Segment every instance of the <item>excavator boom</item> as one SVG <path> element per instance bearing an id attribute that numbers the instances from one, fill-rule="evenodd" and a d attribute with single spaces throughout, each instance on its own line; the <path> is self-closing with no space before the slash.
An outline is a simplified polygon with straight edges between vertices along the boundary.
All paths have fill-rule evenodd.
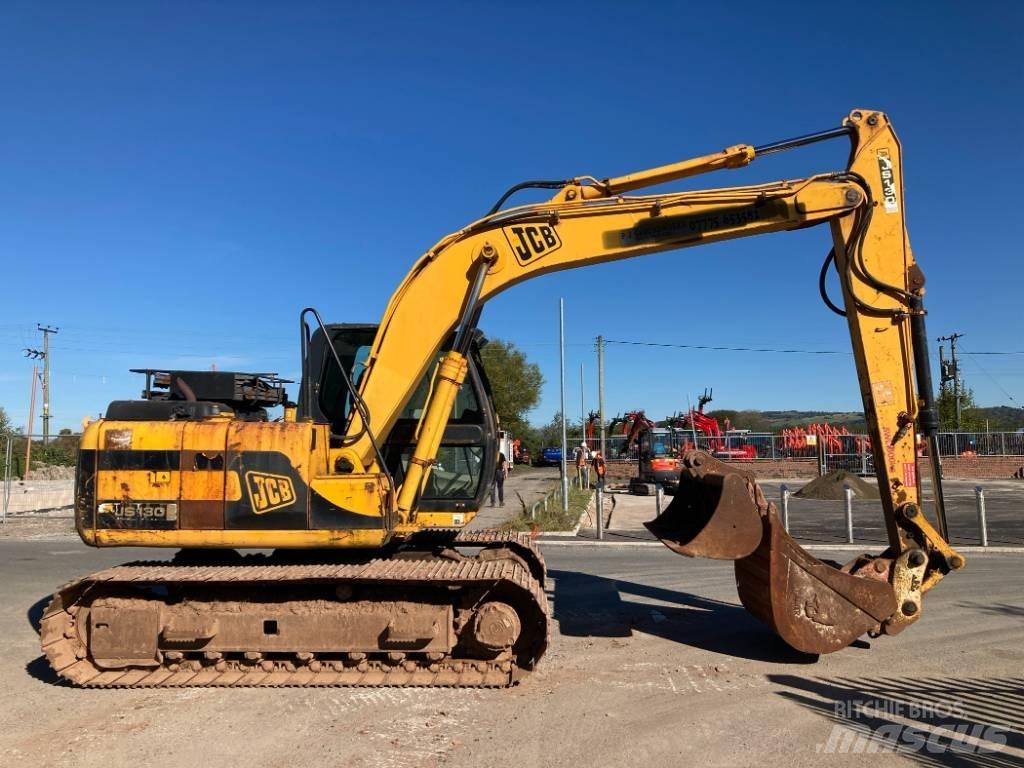
<path id="1" fill-rule="evenodd" d="M 743 601 L 796 647 L 809 652 L 833 651 L 866 631 L 896 633 L 921 616 L 921 595 L 965 560 L 946 543 L 940 471 L 933 465 L 935 525 L 923 516 L 915 432 L 933 437 L 937 428 L 924 327 L 924 276 L 914 260 L 906 231 L 901 147 L 886 114 L 854 109 L 839 128 L 757 148 L 742 144 L 706 157 L 603 182 L 572 179 L 547 203 L 497 211 L 438 243 L 417 265 L 389 304 L 369 362 L 362 393 L 386 431 L 389 415 L 407 395 L 400 390 L 409 377 L 391 375 L 405 365 L 427 366 L 439 350 L 414 338 L 442 339 L 458 322 L 473 324 L 484 301 L 517 282 L 546 272 L 735 238 L 828 224 L 834 244 L 821 272 L 834 265 L 842 288 L 842 309 L 821 292 L 831 308 L 847 320 L 873 450 L 889 544 L 885 553 L 834 569 L 814 559 L 791 540 L 749 476 L 739 482 L 733 469 L 700 456 L 690 457 L 675 501 L 651 528 L 680 552 L 738 559 L 737 576 Z M 795 181 L 724 189 L 627 197 L 622 192 L 711 171 L 743 166 L 764 155 L 843 136 L 852 143 L 848 169 Z M 399 514 L 403 516 L 414 493 L 404 486 L 399 496 Z M 671 528 L 690 534 L 701 519 L 708 523 L 684 544 Z M 354 462 L 370 458 L 357 441 L 349 458 Z M 429 303 L 441 307 L 424 323 L 422 307 Z M 421 459 L 429 461 L 432 447 L 425 439 Z M 467 275 L 466 282 L 449 279 L 460 272 Z M 451 406 L 439 396 L 444 413 Z"/>

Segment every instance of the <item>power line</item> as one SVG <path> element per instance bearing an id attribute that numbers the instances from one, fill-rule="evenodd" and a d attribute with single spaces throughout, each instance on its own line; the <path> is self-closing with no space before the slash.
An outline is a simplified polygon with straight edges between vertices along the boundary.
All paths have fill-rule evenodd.
<path id="1" fill-rule="evenodd" d="M 700 350 L 764 353 L 799 354 L 824 355 L 851 355 L 851 352 L 832 350 L 813 350 L 789 348 L 774 348 L 742 346 L 696 345 L 688 344 L 664 343 L 620 340 L 605 339 L 605 344 L 612 344 Z"/>
<path id="2" fill-rule="evenodd" d="M 975 355 L 982 354 L 984 353 L 974 353 L 970 352 L 965 349 L 961 350 L 970 357 L 975 364 L 1004 394 L 1010 401 L 1019 407 L 1023 407 L 1017 401 L 988 370 L 980 364 L 978 360 L 974 359 Z"/>
<path id="3" fill-rule="evenodd" d="M 980 355 L 991 356 L 1016 355 L 1024 355 L 1024 351 L 976 351 L 978 352 L 966 353 L 976 356 Z"/>

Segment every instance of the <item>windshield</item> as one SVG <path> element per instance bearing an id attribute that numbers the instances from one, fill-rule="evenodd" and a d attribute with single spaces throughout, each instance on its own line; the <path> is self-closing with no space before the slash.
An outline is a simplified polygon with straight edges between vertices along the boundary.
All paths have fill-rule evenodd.
<path id="1" fill-rule="evenodd" d="M 349 414 L 352 407 L 351 396 L 332 355 L 326 353 L 318 393 L 320 410 L 327 418 L 336 433 L 343 433 L 346 427 Z M 375 328 L 360 327 L 354 328 L 337 327 L 331 329 L 332 341 L 346 375 L 350 376 L 354 384 L 358 388 L 361 376 L 365 369 L 365 362 L 368 358 L 375 333 Z"/>
<path id="2" fill-rule="evenodd" d="M 674 454 L 674 443 L 672 433 L 660 432 L 647 432 L 644 437 L 645 446 L 651 457 L 656 458 L 668 457 Z"/>

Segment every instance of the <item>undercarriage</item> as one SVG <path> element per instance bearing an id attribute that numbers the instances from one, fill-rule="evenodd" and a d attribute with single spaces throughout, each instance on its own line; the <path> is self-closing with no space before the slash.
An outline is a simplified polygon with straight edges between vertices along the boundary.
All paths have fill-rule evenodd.
<path id="1" fill-rule="evenodd" d="M 453 530 L 446 542 L 427 549 L 407 548 L 389 557 L 358 563 L 293 563 L 286 552 L 265 556 L 206 558 L 206 562 L 135 563 L 101 571 L 61 587 L 42 617 L 42 646 L 55 672 L 74 684 L 93 687 L 417 685 L 503 687 L 514 683 L 535 666 L 547 646 L 548 623 L 543 560 L 526 535 L 494 533 L 457 535 Z M 466 546 L 479 550 L 465 555 Z"/>

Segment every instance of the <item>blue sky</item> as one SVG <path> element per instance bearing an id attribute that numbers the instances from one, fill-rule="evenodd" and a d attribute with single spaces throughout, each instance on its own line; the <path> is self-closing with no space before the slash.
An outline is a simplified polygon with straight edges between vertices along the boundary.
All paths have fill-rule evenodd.
<path id="1" fill-rule="evenodd" d="M 61 326 L 53 345 L 53 425 L 73 427 L 112 399 L 136 396 L 142 381 L 128 367 L 189 367 L 298 372 L 297 313 L 313 304 L 331 321 L 375 321 L 407 268 L 435 240 L 482 214 L 507 186 L 524 179 L 615 175 L 744 143 L 758 144 L 834 126 L 854 106 L 888 111 L 904 144 L 908 223 L 912 244 L 928 279 L 929 334 L 963 333 L 965 351 L 1022 350 L 1019 187 L 1024 84 L 1019 32 L 1024 16 L 1020 3 L 889 3 L 859 17 L 850 5 L 735 3 L 476 3 L 165 3 L 43 4 L 11 2 L 0 11 L 0 91 L 3 95 L 0 171 L 0 401 L 17 423 L 25 422 L 31 366 L 20 350 L 39 344 L 36 322 Z M 816 291 L 817 271 L 830 242 L 826 227 L 670 253 L 544 277 L 506 292 L 488 305 L 481 325 L 489 334 L 513 341 L 542 366 L 547 382 L 535 419 L 547 420 L 558 407 L 557 298 L 566 298 L 570 414 L 579 410 L 579 365 L 586 366 L 588 408 L 597 398 L 593 338 L 847 350 L 846 324 L 823 308 Z M 658 417 L 684 407 L 707 385 L 720 408 L 860 409 L 850 355 L 777 355 L 611 346 L 607 356 L 607 411 L 642 407 Z M 746 170 L 699 180 L 724 185 L 794 177 L 843 166 L 846 147 L 835 143 L 765 158 Z M 1024 355 L 965 358 L 964 373 L 980 404 L 1024 403 Z"/>

